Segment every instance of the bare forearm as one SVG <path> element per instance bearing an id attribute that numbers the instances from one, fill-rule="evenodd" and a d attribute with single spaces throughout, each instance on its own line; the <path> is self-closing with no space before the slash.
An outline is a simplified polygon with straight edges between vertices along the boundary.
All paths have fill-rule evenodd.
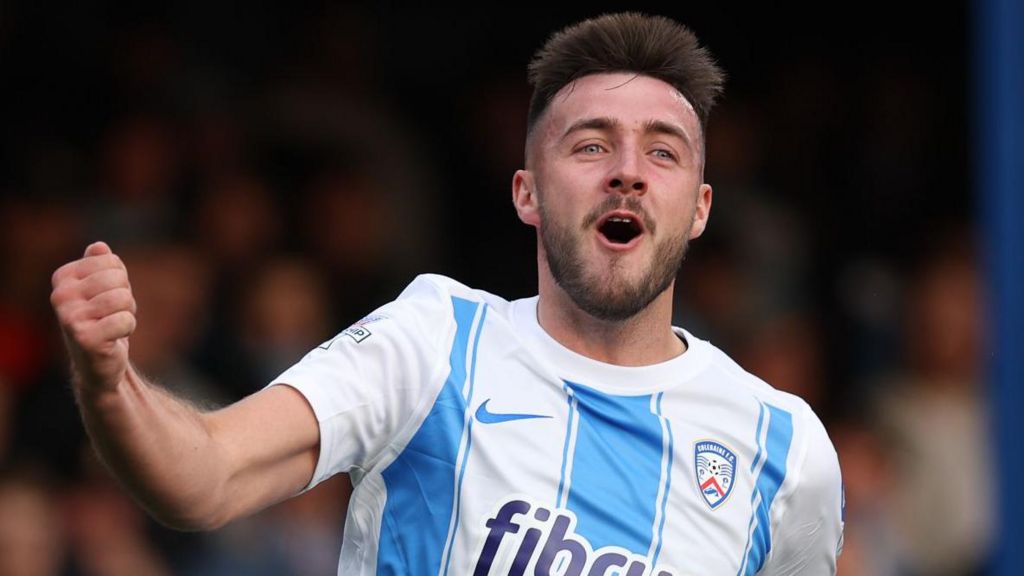
<path id="1" fill-rule="evenodd" d="M 98 393 L 78 392 L 77 396 L 85 426 L 100 457 L 143 507 L 162 523 L 180 529 L 202 529 L 214 527 L 222 523 L 218 518 L 219 502 L 227 476 L 218 446 L 211 437 L 200 412 L 186 402 L 147 382 L 130 367 L 117 385 Z M 78 383 L 76 391 L 84 388 Z"/>
<path id="2" fill-rule="evenodd" d="M 136 307 L 124 263 L 102 242 L 87 247 L 83 258 L 60 267 L 54 274 L 51 301 L 63 332 L 75 376 L 74 387 L 85 425 L 101 458 L 139 502 L 162 523 L 181 529 L 211 529 L 297 493 L 310 480 L 317 457 L 319 430 L 315 415 L 297 390 L 277 385 L 217 412 L 204 413 L 141 378 L 128 361 L 129 337 L 134 332 Z"/>

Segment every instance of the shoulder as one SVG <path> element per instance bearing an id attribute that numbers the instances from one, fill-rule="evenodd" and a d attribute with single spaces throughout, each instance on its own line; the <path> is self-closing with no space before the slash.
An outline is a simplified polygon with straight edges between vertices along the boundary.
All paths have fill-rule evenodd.
<path id="1" fill-rule="evenodd" d="M 472 323 L 474 317 L 486 310 L 490 310 L 488 317 L 492 318 L 496 314 L 505 318 L 510 314 L 511 304 L 508 300 L 484 290 L 473 288 L 447 276 L 433 273 L 425 273 L 417 276 L 388 307 L 400 316 L 416 320 L 424 330 L 436 334 L 444 327 L 455 328 L 458 324 Z"/>
<path id="2" fill-rule="evenodd" d="M 442 347 L 450 340 L 459 324 L 470 323 L 484 307 L 498 308 L 504 313 L 510 305 L 508 301 L 482 290 L 474 289 L 451 278 L 440 274 L 426 273 L 417 276 L 406 286 L 396 298 L 363 317 L 334 337 L 330 342 L 351 340 L 361 343 L 373 334 L 375 342 L 392 337 L 410 338 L 425 346 Z"/>
<path id="3" fill-rule="evenodd" d="M 770 549 L 771 573 L 800 574 L 829 574 L 835 572 L 836 557 L 842 546 L 843 510 L 842 480 L 838 456 L 825 426 L 809 404 L 798 396 L 778 389 L 743 368 L 719 349 L 708 344 L 711 349 L 708 369 L 715 371 L 718 383 L 738 396 L 751 398 L 750 404 L 758 410 L 758 448 L 765 450 L 762 469 L 768 472 L 763 481 L 759 480 L 758 490 L 773 483 L 768 478 L 778 478 L 776 501 L 771 507 L 771 522 L 774 545 Z M 782 452 L 782 459 L 773 458 L 773 452 Z"/>
<path id="4" fill-rule="evenodd" d="M 779 389 L 745 369 L 723 351 L 709 342 L 697 338 L 686 332 L 687 339 L 705 348 L 705 354 L 708 359 L 706 369 L 712 373 L 720 385 L 731 393 L 740 396 L 749 396 L 758 403 L 765 404 L 792 414 L 794 418 L 804 419 L 809 418 L 817 419 L 807 402 L 799 396 Z"/>
<path id="5" fill-rule="evenodd" d="M 450 306 L 453 299 L 475 303 L 503 309 L 510 304 L 507 300 L 486 291 L 472 288 L 447 276 L 434 273 L 425 273 L 417 276 L 402 292 L 396 301 L 407 300 L 422 303 L 435 302 L 443 306 Z"/>
<path id="6" fill-rule="evenodd" d="M 757 376 L 747 371 L 721 350 L 707 342 L 698 341 L 709 348 L 707 370 L 712 371 L 716 380 L 716 386 L 721 389 L 723 394 L 731 394 L 761 412 L 767 428 L 776 430 L 788 438 L 790 443 L 790 464 L 796 473 L 793 479 L 802 484 L 813 483 L 838 484 L 839 470 L 838 457 L 827 431 L 821 420 L 808 403 L 799 396 L 776 388 Z"/>
<path id="7" fill-rule="evenodd" d="M 393 301 L 380 308 L 369 316 L 378 315 L 389 310 L 404 316 L 426 316 L 434 320 L 452 316 L 453 303 L 463 302 L 503 307 L 508 305 L 507 301 L 486 291 L 475 289 L 444 275 L 432 273 L 424 273 L 415 277 Z"/>

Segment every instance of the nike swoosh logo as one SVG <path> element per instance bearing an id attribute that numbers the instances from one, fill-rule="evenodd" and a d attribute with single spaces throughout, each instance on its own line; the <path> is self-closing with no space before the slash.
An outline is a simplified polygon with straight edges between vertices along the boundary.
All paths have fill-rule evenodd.
<path id="1" fill-rule="evenodd" d="M 493 424 L 517 420 L 547 418 L 551 418 L 551 416 L 532 414 L 508 413 L 495 413 L 488 411 L 487 406 L 490 399 L 487 399 L 479 406 L 475 413 L 476 420 L 484 424 Z"/>

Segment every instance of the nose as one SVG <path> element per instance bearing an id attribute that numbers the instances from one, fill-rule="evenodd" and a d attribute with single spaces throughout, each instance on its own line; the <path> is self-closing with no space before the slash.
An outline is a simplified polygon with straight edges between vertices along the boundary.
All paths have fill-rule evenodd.
<path id="1" fill-rule="evenodd" d="M 609 192 L 616 192 L 627 195 L 632 194 L 641 195 L 646 192 L 648 185 L 640 170 L 640 161 L 635 153 L 628 151 L 623 151 L 618 161 L 608 175 L 607 188 Z"/>

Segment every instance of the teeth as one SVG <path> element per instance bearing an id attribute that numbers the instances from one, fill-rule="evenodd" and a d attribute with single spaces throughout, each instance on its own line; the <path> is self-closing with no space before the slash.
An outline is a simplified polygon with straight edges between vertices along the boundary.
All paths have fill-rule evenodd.
<path id="1" fill-rule="evenodd" d="M 607 220 L 610 222 L 623 223 L 631 223 L 633 219 L 626 217 L 611 217 Z"/>

